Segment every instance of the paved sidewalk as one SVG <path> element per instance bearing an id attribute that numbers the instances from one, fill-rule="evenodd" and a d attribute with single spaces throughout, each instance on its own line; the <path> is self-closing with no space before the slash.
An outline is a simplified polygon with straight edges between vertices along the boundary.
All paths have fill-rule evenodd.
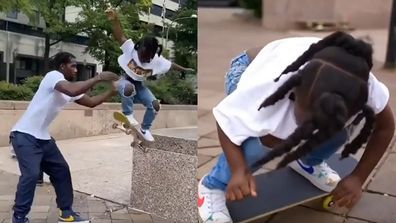
<path id="1" fill-rule="evenodd" d="M 260 21 L 249 17 L 241 16 L 239 9 L 221 9 L 199 8 L 199 56 L 198 60 L 199 72 L 199 91 L 198 130 L 199 138 L 198 143 L 199 165 L 197 178 L 199 179 L 211 169 L 222 150 L 219 146 L 215 123 L 211 110 L 225 95 L 223 86 L 225 73 L 229 67 L 230 60 L 244 50 L 251 47 L 262 46 L 275 39 L 294 36 L 324 36 L 330 33 L 319 33 L 304 31 L 293 31 L 277 32 L 263 29 L 260 25 Z M 256 222 L 285 223 L 327 222 L 332 223 L 360 223 L 367 222 L 390 223 L 396 222 L 396 213 L 395 209 L 396 199 L 396 169 L 393 165 L 396 161 L 396 151 L 392 144 L 388 153 L 384 156 L 383 161 L 374 172 L 376 174 L 364 192 L 362 200 L 350 211 L 345 209 L 326 212 L 322 210 L 320 201 L 311 202 L 273 215 L 271 219 L 262 219 Z M 396 72 L 380 69 L 384 62 L 387 39 L 387 30 L 356 30 L 352 34 L 356 36 L 370 36 L 374 44 L 375 75 L 389 87 L 392 95 L 396 93 Z M 275 160 L 258 172 L 265 172 L 274 168 L 277 160 Z M 396 113 L 396 100 L 392 99 L 390 103 Z M 360 150 L 357 156 L 359 158 L 364 151 Z"/>

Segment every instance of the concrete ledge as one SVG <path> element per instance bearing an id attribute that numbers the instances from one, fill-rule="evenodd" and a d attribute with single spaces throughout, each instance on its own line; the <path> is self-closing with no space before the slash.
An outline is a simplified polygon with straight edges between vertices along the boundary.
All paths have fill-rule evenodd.
<path id="1" fill-rule="evenodd" d="M 51 125 L 50 130 L 51 135 L 57 140 L 73 138 L 108 134 L 120 132 L 111 128 L 114 122 L 112 116 L 114 111 L 120 111 L 122 106 L 118 103 L 105 103 L 95 108 L 87 108 L 74 103 L 65 107 L 59 114 Z M 195 105 L 162 105 L 161 109 L 157 115 L 152 127 L 153 129 L 162 128 L 169 128 L 189 126 L 197 126 L 197 113 Z M 8 142 L 9 132 L 25 111 L 29 103 L 25 101 L 0 101 L 0 116 L 2 119 L 0 126 L 0 146 L 7 146 Z M 142 105 L 138 104 L 134 107 L 135 118 L 141 122 L 143 118 L 145 110 Z"/>
<path id="2" fill-rule="evenodd" d="M 155 135 L 155 142 L 152 148 L 148 149 L 145 154 L 142 150 L 133 147 L 133 156 L 132 179 L 131 194 L 130 205 L 135 208 L 163 218 L 177 222 L 183 222 L 187 223 L 196 222 L 198 218 L 196 205 L 197 189 L 197 185 L 196 176 L 198 160 L 197 155 L 197 141 L 164 136 Z"/>

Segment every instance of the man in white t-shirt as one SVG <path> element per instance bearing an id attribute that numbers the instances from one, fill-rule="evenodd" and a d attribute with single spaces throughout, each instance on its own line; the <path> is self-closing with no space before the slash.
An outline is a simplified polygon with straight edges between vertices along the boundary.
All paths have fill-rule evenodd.
<path id="1" fill-rule="evenodd" d="M 11 130 L 10 139 L 18 161 L 21 174 L 17 188 L 14 207 L 13 206 L 14 213 L 12 219 L 12 223 L 23 223 L 28 222 L 27 215 L 31 208 L 35 191 L 36 183 L 39 177 L 41 170 L 50 176 L 50 180 L 55 189 L 57 198 L 56 200 L 59 211 L 58 222 L 90 222 L 82 218 L 72 210 L 73 198 L 73 190 L 70 171 L 67 163 L 57 146 L 54 139 L 50 135 L 48 129 L 51 123 L 66 104 L 73 102 L 92 108 L 102 103 L 108 98 L 116 93 L 115 83 L 119 78 L 116 74 L 109 72 L 104 72 L 92 78 L 85 81 L 71 82 L 77 74 L 77 64 L 75 58 L 72 54 L 65 52 L 61 52 L 55 55 L 53 59 L 55 70 L 49 72 L 45 75 L 40 84 L 38 89 L 25 112 Z M 83 94 L 100 81 L 111 81 L 112 88 L 103 94 L 92 97 Z"/>
<path id="2" fill-rule="evenodd" d="M 172 69 L 181 72 L 191 72 L 195 70 L 183 67 L 166 59 L 161 55 L 162 47 L 154 36 L 145 36 L 135 43 L 130 39 L 127 40 L 122 31 L 121 25 L 116 13 L 113 9 L 108 9 L 106 12 L 108 19 L 112 22 L 113 36 L 120 45 L 123 54 L 117 59 L 120 66 L 126 74 L 124 79 L 120 80 L 118 87 L 122 102 L 122 111 L 133 125 L 139 125 L 133 115 L 133 103 L 142 103 L 146 108 L 143 120 L 141 124 L 140 133 L 147 141 L 155 141 L 149 130 L 151 127 L 156 115 L 160 108 L 159 102 L 148 88 L 144 85 L 143 81 L 156 75 L 163 74 Z M 132 83 L 136 91 L 131 95 L 124 95 L 124 89 L 128 83 Z"/>
<path id="3" fill-rule="evenodd" d="M 292 153 L 301 148 L 299 143 L 304 146 L 319 132 L 327 137 L 326 128 L 336 122 L 341 130 L 317 145 L 306 155 L 290 163 L 290 167 L 305 177 L 315 186 L 332 194 L 336 205 L 351 208 L 360 198 L 362 185 L 385 151 L 394 133 L 394 122 L 392 112 L 389 106 L 389 92 L 386 86 L 375 78 L 369 71 L 372 65 L 370 47 L 347 34 L 339 32 L 322 39 L 306 37 L 288 38 L 271 42 L 262 48 L 249 50 L 232 61 L 230 70 L 227 74 L 225 87 L 228 96 L 212 110 L 217 122 L 220 142 L 224 152 L 219 158 L 217 163 L 209 173 L 201 179 L 198 189 L 198 207 L 200 216 L 204 222 L 232 222 L 226 204 L 226 200 L 239 200 L 247 196 L 257 196 L 255 182 L 252 173 L 260 167 L 256 164 L 263 159 L 278 152 L 287 153 L 286 157 L 291 158 Z M 365 124 L 360 133 L 363 137 L 358 140 L 361 144 L 368 139 L 364 155 L 353 172 L 341 180 L 338 174 L 329 167 L 325 161 L 348 141 L 348 131 L 343 126 L 349 127 L 351 122 L 337 121 L 338 116 L 347 117 L 340 113 L 358 104 L 364 106 L 361 114 L 365 114 Z M 313 115 L 325 116 L 324 112 L 316 109 L 319 104 L 310 104 L 319 101 L 318 97 L 327 98 L 319 105 L 339 109 L 334 116 L 326 116 L 326 119 L 320 119 Z M 259 109 L 261 103 L 281 90 L 285 94 L 278 98 L 276 102 Z M 317 53 L 322 56 L 313 63 L 310 59 Z M 311 92 L 298 98 L 294 98 L 297 92 Z M 326 120 L 320 127 L 311 127 L 319 124 L 318 120 Z M 290 149 L 299 147 L 288 154 L 286 148 Z M 363 80 L 358 74 L 362 76 L 367 74 L 367 80 Z M 371 137 L 363 138 L 372 130 Z M 342 83 L 334 83 L 339 80 L 347 80 Z M 345 98 L 353 98 L 347 104 Z M 375 127 L 371 126 L 375 117 Z M 310 68 L 304 71 L 305 65 Z M 276 147 L 283 145 L 282 150 Z M 278 79 L 281 73 L 285 75 Z M 356 141 L 356 146 L 362 146 Z M 366 94 L 367 99 L 362 101 Z M 286 140 L 290 145 L 285 145 Z M 348 110 L 345 114 L 353 110 Z"/>

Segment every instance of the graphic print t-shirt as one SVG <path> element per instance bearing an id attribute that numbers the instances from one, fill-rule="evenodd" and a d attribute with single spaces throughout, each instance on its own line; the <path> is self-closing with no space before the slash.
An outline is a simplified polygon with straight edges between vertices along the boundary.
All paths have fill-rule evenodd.
<path id="1" fill-rule="evenodd" d="M 126 73 L 129 76 L 133 79 L 137 81 L 144 81 L 147 77 L 155 75 L 162 74 L 168 72 L 171 66 L 171 62 L 163 57 L 156 54 L 150 63 L 141 63 L 138 57 L 138 53 L 134 48 L 135 45 L 131 39 L 126 40 L 120 48 L 124 53 L 118 58 L 118 62 L 121 67 Z"/>

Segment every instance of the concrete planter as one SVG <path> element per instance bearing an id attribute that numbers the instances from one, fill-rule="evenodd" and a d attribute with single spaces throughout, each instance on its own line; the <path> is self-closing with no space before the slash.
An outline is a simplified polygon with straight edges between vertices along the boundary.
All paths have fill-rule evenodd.
<path id="1" fill-rule="evenodd" d="M 185 223 L 197 222 L 197 208 L 196 204 L 197 192 L 197 182 L 196 178 L 198 158 L 197 155 L 197 141 L 172 137 L 155 135 L 155 144 L 145 152 L 137 148 L 133 149 L 132 183 L 130 204 L 132 208 L 144 211 L 175 222 L 187 222 Z"/>

